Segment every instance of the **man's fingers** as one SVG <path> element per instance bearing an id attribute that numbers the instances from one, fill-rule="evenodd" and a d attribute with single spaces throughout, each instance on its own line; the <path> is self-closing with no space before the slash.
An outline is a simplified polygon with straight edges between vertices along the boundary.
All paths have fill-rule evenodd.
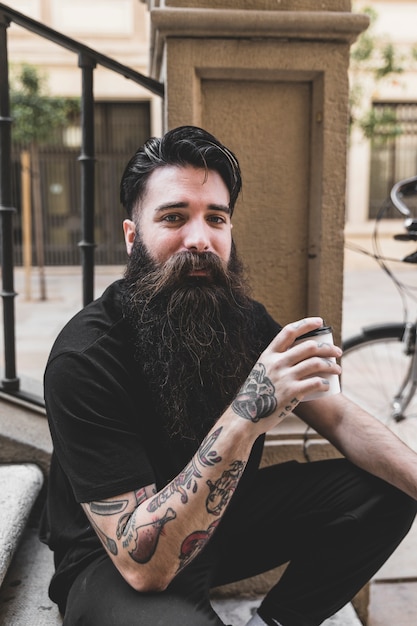
<path id="1" fill-rule="evenodd" d="M 308 317 L 288 324 L 282 328 L 271 344 L 272 348 L 277 351 L 283 352 L 290 348 L 297 339 L 299 337 L 304 334 L 321 327 L 323 324 L 323 319 L 320 317 Z"/>

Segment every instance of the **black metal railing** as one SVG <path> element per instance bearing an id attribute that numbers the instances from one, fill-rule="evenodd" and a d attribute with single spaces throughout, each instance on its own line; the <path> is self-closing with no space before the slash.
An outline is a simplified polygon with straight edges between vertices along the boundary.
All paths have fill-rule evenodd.
<path id="1" fill-rule="evenodd" d="M 0 209 L 2 286 L 1 295 L 3 303 L 4 365 L 3 377 L 0 381 L 0 391 L 38 405 L 44 404 L 42 399 L 22 389 L 16 370 L 15 337 L 15 314 L 14 301 L 16 294 L 14 288 L 13 245 L 13 216 L 17 210 L 12 206 L 11 183 L 11 126 L 8 62 L 7 29 L 12 22 L 35 34 L 71 51 L 77 55 L 82 78 L 81 97 L 81 116 L 82 138 L 80 157 L 81 193 L 80 203 L 81 209 L 82 237 L 80 242 L 82 273 L 82 294 L 84 307 L 93 299 L 94 289 L 94 222 L 95 156 L 94 133 L 94 70 L 99 65 L 132 80 L 156 95 L 164 97 L 164 85 L 140 73 L 26 16 L 5 5 L 0 2 Z"/>

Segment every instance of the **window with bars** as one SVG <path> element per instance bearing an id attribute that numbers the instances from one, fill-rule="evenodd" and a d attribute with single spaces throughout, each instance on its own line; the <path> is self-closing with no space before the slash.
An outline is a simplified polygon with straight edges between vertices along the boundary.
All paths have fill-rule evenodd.
<path id="1" fill-rule="evenodd" d="M 372 131 L 371 150 L 369 218 L 375 218 L 382 205 L 386 202 L 393 185 L 400 180 L 413 176 L 417 174 L 417 103 L 385 102 L 373 103 L 372 117 L 375 122 Z M 384 217 L 399 218 L 398 212 L 391 206 L 386 213 Z M 414 213 L 417 217 L 417 205 Z"/>
<path id="2" fill-rule="evenodd" d="M 95 156 L 96 160 L 95 181 L 95 240 L 96 244 L 95 259 L 96 264 L 125 264 L 126 256 L 121 223 L 125 216 L 119 202 L 119 184 L 122 173 L 127 162 L 139 146 L 150 136 L 150 105 L 149 101 L 137 102 L 95 102 Z M 81 140 L 79 123 L 75 119 L 71 126 L 63 130 L 62 135 L 53 144 L 40 147 L 39 158 L 42 204 L 44 258 L 46 265 L 78 265 L 80 261 L 78 243 L 81 237 L 80 190 L 80 168 L 78 160 Z M 22 261 L 22 205 L 20 147 L 16 144 L 13 148 L 13 188 L 14 202 L 17 212 L 15 223 L 15 262 L 18 266 Z M 37 264 L 35 245 L 33 251 L 33 265 Z"/>

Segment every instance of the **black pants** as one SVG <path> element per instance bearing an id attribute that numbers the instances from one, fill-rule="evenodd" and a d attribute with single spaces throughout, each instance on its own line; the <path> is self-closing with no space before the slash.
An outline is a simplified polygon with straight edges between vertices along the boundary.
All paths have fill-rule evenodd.
<path id="1" fill-rule="evenodd" d="M 259 610 L 261 617 L 273 617 L 285 626 L 317 626 L 347 603 L 384 563 L 408 531 L 414 518 L 417 504 L 401 492 L 341 459 L 304 464 L 292 462 L 265 468 L 259 471 L 244 496 L 232 502 L 216 532 L 202 553 L 176 577 L 167 590 L 161 593 L 140 593 L 133 590 L 119 574 L 107 556 L 97 559 L 77 578 L 70 591 L 64 626 L 219 626 L 223 624 L 210 605 L 209 592 L 211 587 L 243 579 L 290 561 L 289 565 L 280 581 L 268 593 Z"/>

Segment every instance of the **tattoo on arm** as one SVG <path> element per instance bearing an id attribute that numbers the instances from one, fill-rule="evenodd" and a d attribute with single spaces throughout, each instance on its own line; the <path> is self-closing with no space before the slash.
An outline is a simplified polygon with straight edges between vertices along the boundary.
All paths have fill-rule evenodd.
<path id="1" fill-rule="evenodd" d="M 245 463 L 238 459 L 230 464 L 230 469 L 223 472 L 221 477 L 213 484 L 210 480 L 206 481 L 211 491 L 206 501 L 206 508 L 208 512 L 214 515 L 219 516 L 226 506 L 234 492 L 245 467 Z M 182 570 L 194 557 L 198 555 L 208 542 L 220 522 L 220 517 L 210 524 L 207 530 L 197 530 L 188 535 L 182 543 L 179 558 L 180 562 L 178 572 Z"/>
<path id="2" fill-rule="evenodd" d="M 156 492 L 156 488 L 154 484 L 153 486 L 141 488 L 134 492 L 136 503 L 136 505 L 140 505 L 143 502 L 151 496 L 149 495 L 155 494 Z M 151 493 L 148 492 L 151 490 Z"/>
<path id="3" fill-rule="evenodd" d="M 204 547 L 214 532 L 220 520 L 215 520 L 208 528 L 207 530 L 201 530 L 195 531 L 186 537 L 182 543 L 179 557 L 180 563 L 177 573 L 183 569 Z"/>
<path id="4" fill-rule="evenodd" d="M 246 464 L 238 459 L 230 465 L 230 469 L 224 471 L 219 479 L 214 483 L 210 480 L 206 481 L 210 491 L 206 501 L 206 508 L 207 512 L 213 515 L 220 516 L 233 494 L 242 475 Z"/>
<path id="5" fill-rule="evenodd" d="M 108 516 L 113 515 L 117 513 L 123 512 L 126 508 L 128 504 L 128 500 L 123 500 L 119 501 L 94 501 L 89 504 L 90 512 L 101 516 Z"/>
<path id="6" fill-rule="evenodd" d="M 213 466 L 223 460 L 213 448 L 222 430 L 220 427 L 204 439 L 196 454 L 191 460 L 180 474 L 175 478 L 148 504 L 147 509 L 150 512 L 154 512 L 158 509 L 172 496 L 179 492 L 181 496 L 181 502 L 184 504 L 188 502 L 188 491 L 197 492 L 197 479 L 202 477 L 201 468 Z"/>
<path id="7" fill-rule="evenodd" d="M 118 553 L 117 544 L 112 538 L 105 534 L 98 524 L 95 521 L 90 513 L 93 513 L 92 505 L 102 504 L 106 504 L 105 502 L 101 503 L 94 502 L 96 503 L 89 503 L 88 506 L 89 511 L 88 518 L 90 522 L 104 546 L 112 555 L 116 556 Z M 103 515 L 103 513 L 98 513 L 99 515 Z M 104 513 L 105 516 L 110 513 Z"/>
<path id="8" fill-rule="evenodd" d="M 261 363 L 257 363 L 252 370 L 247 379 L 241 388 L 232 404 L 232 407 L 236 414 L 243 418 L 256 423 L 261 419 L 271 415 L 277 406 L 277 401 L 275 397 L 275 388 L 271 381 L 266 375 L 265 366 Z"/>
<path id="9" fill-rule="evenodd" d="M 131 516 L 129 521 L 124 527 L 120 536 L 124 536 L 123 547 L 126 548 L 132 547 L 128 551 L 131 558 L 138 563 L 145 564 L 151 559 L 157 547 L 160 536 L 166 523 L 176 518 L 176 513 L 172 508 L 168 508 L 163 517 L 157 519 L 147 524 L 136 526 L 136 512 Z M 118 532 L 118 537 L 120 527 L 119 525 Z"/>
<path id="10" fill-rule="evenodd" d="M 101 540 L 103 544 L 110 553 L 116 556 L 118 553 L 117 544 L 112 538 L 105 534 L 98 524 L 95 521 L 92 514 L 100 516 L 111 516 L 123 513 L 119 519 L 116 535 L 119 540 L 124 529 L 132 515 L 132 511 L 126 511 L 130 502 L 127 498 L 122 500 L 113 500 L 93 501 L 86 505 L 86 510 L 89 519 L 93 527 Z M 149 497 L 150 492 L 155 493 L 156 489 L 154 485 L 142 488 L 134 492 L 135 501 L 137 506 Z"/>

